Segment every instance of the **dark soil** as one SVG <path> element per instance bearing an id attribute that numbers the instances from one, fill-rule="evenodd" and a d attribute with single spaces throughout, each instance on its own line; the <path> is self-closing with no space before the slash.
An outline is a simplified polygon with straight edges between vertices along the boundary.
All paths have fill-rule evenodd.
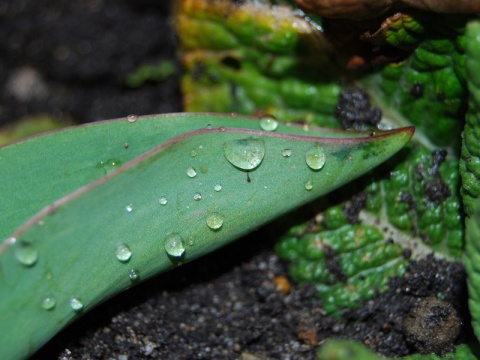
<path id="1" fill-rule="evenodd" d="M 447 319 L 463 323 L 457 342 L 471 338 L 469 323 L 464 269 L 460 266 L 430 259 L 413 264 L 404 279 L 393 279 L 389 292 L 379 296 L 358 309 L 346 312 L 341 320 L 325 316 L 312 286 L 286 286 L 284 291 L 276 290 L 284 276 L 288 278 L 287 269 L 273 253 L 274 237 L 266 235 L 268 231 L 260 231 L 208 256 L 141 284 L 98 307 L 61 333 L 35 355 L 33 359 L 237 359 L 250 353 L 268 359 L 313 359 L 317 346 L 330 337 L 354 338 L 387 355 L 403 355 L 413 352 L 421 340 L 415 334 L 403 335 L 403 320 L 426 297 L 440 295 L 458 314 L 458 319 Z M 74 119 L 85 122 L 124 116 L 131 113 L 144 114 L 181 111 L 179 84 L 180 67 L 175 57 L 177 44 L 169 18 L 169 2 L 149 0 L 18 0 L 0 3 L 0 82 L 0 126 L 27 115 L 48 113 L 62 119 Z M 163 82 L 132 89 L 124 86 L 125 74 L 145 63 L 155 64 L 162 60 L 176 61 L 177 71 Z M 22 91 L 15 87 L 25 73 L 30 76 Z M 454 313 L 441 310 L 441 314 Z"/>

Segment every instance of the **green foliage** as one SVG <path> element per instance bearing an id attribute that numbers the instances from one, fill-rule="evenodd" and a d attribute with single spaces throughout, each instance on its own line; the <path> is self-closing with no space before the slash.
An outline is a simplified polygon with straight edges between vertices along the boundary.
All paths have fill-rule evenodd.
<path id="1" fill-rule="evenodd" d="M 417 13 L 413 15 L 403 15 L 391 23 L 384 32 L 381 43 L 391 45 L 410 52 L 404 61 L 392 63 L 363 80 L 377 101 L 390 111 L 404 117 L 433 143 L 439 146 L 458 145 L 460 132 L 463 127 L 464 111 L 466 103 L 465 56 L 465 46 L 464 27 L 468 18 L 464 16 Z"/>
<path id="2" fill-rule="evenodd" d="M 386 360 L 387 358 L 378 355 L 368 349 L 363 345 L 352 341 L 338 340 L 329 340 L 321 347 L 317 354 L 316 359 L 321 360 Z M 409 360 L 478 360 L 479 348 L 478 344 L 462 344 L 456 348 L 456 352 L 445 354 L 447 355 L 441 357 L 433 354 L 423 355 L 425 354 L 416 354 L 400 358 L 398 359 Z"/>
<path id="3" fill-rule="evenodd" d="M 480 203 L 479 199 L 480 191 L 480 150 L 479 143 L 480 135 L 479 131 L 480 127 L 480 59 L 480 22 L 476 21 L 469 24 L 467 34 L 467 59 L 466 64 L 468 76 L 469 98 L 469 105 L 463 137 L 462 152 L 462 160 L 460 164 L 460 171 L 462 178 L 462 194 L 465 206 L 466 217 L 466 248 L 465 265 L 468 273 L 469 303 L 475 332 L 478 338 L 480 334 L 480 271 L 479 267 L 480 261 Z"/>
<path id="4" fill-rule="evenodd" d="M 125 82 L 127 86 L 134 88 L 138 87 L 149 81 L 152 82 L 158 82 L 164 80 L 169 76 L 172 75 L 175 70 L 175 66 L 173 62 L 169 61 L 163 61 L 155 65 L 151 64 L 146 64 L 142 65 L 137 69 L 126 76 Z"/>
<path id="5" fill-rule="evenodd" d="M 334 116 L 334 110 L 341 87 L 336 83 L 340 70 L 338 66 L 330 61 L 330 57 L 334 56 L 331 48 L 306 21 L 298 17 L 295 24 L 291 20 L 293 12 L 287 8 L 271 8 L 264 5 L 247 4 L 239 8 L 225 1 L 206 5 L 201 2 L 193 2 L 181 9 L 178 19 L 177 27 L 184 49 L 184 64 L 186 72 L 182 80 L 182 85 L 185 96 L 184 102 L 187 111 L 205 111 L 228 112 L 233 111 L 245 114 L 268 113 L 284 121 L 300 120 L 310 124 L 334 128 L 339 126 Z"/>

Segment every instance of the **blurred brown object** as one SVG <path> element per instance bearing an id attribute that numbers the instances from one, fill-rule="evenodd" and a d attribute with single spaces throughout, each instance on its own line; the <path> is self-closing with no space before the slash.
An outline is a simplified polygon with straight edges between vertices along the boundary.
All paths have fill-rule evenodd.
<path id="1" fill-rule="evenodd" d="M 480 13 L 480 0 L 295 0 L 298 6 L 308 13 L 314 13 L 327 18 L 334 18 L 356 20 L 362 20 L 375 18 L 391 9 L 398 10 L 408 7 L 428 11 L 440 13 L 462 13 L 467 14 L 469 13 L 476 14 Z"/>

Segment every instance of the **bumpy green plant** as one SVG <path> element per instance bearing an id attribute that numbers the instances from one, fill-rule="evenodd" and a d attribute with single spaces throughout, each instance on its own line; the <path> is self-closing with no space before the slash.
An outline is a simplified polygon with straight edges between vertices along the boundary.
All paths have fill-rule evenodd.
<path id="1" fill-rule="evenodd" d="M 222 111 L 242 111 L 246 113 L 265 113 L 307 124 L 315 123 L 323 126 L 370 129 L 411 125 L 418 127 L 413 145 L 405 149 L 386 165 L 362 178 L 329 202 L 324 201 L 314 221 L 292 228 L 277 244 L 278 254 L 289 263 L 292 277 L 298 281 L 315 283 L 326 312 L 338 315 L 345 309 L 354 307 L 386 289 L 390 278 L 402 275 L 409 261 L 421 258 L 430 252 L 453 261 L 461 261 L 464 248 L 463 202 L 459 190 L 461 180 L 467 208 L 467 237 L 467 263 L 474 319 L 480 318 L 475 305 L 480 297 L 475 289 L 476 240 L 478 218 L 474 210 L 478 191 L 476 121 L 478 110 L 470 100 L 462 152 L 461 179 L 459 171 L 460 135 L 464 125 L 468 93 L 475 100 L 479 44 L 474 25 L 466 26 L 474 17 L 470 15 L 435 14 L 407 8 L 385 19 L 377 28 L 357 22 L 325 21 L 326 33 L 316 30 L 320 22 L 313 22 L 309 14 L 301 14 L 290 7 L 270 7 L 276 1 L 247 1 L 239 7 L 227 2 L 197 1 L 183 0 L 179 19 L 179 29 L 187 72 L 183 80 L 187 109 L 215 110 L 221 97 Z M 209 32 L 209 27 L 218 29 L 230 42 L 219 43 L 213 36 L 206 41 L 192 33 Z M 343 63 L 331 45 L 325 43 L 325 35 L 349 58 Z M 201 91 L 209 92 L 209 99 L 194 97 Z M 269 37 L 275 40 L 271 46 L 262 42 Z M 351 69 L 359 64 L 364 66 L 359 69 Z"/>

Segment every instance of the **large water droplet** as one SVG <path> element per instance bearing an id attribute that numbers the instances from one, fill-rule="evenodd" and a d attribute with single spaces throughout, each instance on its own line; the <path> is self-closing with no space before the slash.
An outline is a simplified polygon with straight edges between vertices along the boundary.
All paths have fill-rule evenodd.
<path id="1" fill-rule="evenodd" d="M 193 197 L 195 201 L 200 201 L 202 199 L 202 195 L 199 193 L 195 193 Z"/>
<path id="2" fill-rule="evenodd" d="M 134 282 L 138 280 L 139 280 L 139 271 L 135 269 L 131 269 L 129 272 L 129 277 L 130 281 Z"/>
<path id="3" fill-rule="evenodd" d="M 84 306 L 80 299 L 76 297 L 72 297 L 70 300 L 70 307 L 71 307 L 73 311 L 78 312 L 82 311 Z"/>
<path id="4" fill-rule="evenodd" d="M 15 258 L 22 264 L 26 266 L 32 266 L 37 262 L 38 258 L 38 253 L 36 249 L 32 244 L 21 241 L 17 241 L 15 244 L 14 251 Z"/>
<path id="5" fill-rule="evenodd" d="M 292 150 L 290 149 L 284 149 L 282 152 L 282 156 L 287 158 L 291 156 L 292 154 Z"/>
<path id="6" fill-rule="evenodd" d="M 192 167 L 189 167 L 186 172 L 188 177 L 193 178 L 197 175 L 197 174 L 196 170 Z"/>
<path id="7" fill-rule="evenodd" d="M 127 213 L 131 213 L 133 211 L 133 207 L 132 204 L 128 204 L 125 208 L 125 209 Z"/>
<path id="8" fill-rule="evenodd" d="M 322 168 L 324 166 L 326 159 L 325 151 L 323 149 L 318 143 L 314 143 L 316 144 L 310 148 L 306 153 L 306 162 L 309 167 L 314 170 L 318 170 Z"/>
<path id="9" fill-rule="evenodd" d="M 305 189 L 309 191 L 313 189 L 313 185 L 312 180 L 311 182 L 310 180 L 306 182 L 305 185 Z"/>
<path id="10" fill-rule="evenodd" d="M 245 138 L 247 139 L 242 139 L 230 141 L 224 144 L 224 155 L 231 164 L 243 170 L 251 170 L 259 166 L 263 159 L 265 152 L 265 148 L 263 140 L 254 138 Z"/>
<path id="11" fill-rule="evenodd" d="M 265 117 L 260 120 L 260 125 L 263 130 L 268 131 L 275 131 L 278 127 L 278 122 L 274 119 L 271 117 Z"/>
<path id="12" fill-rule="evenodd" d="M 116 258 L 121 262 L 128 262 L 130 259 L 132 255 L 132 253 L 128 247 L 123 243 L 119 243 L 116 247 L 115 254 Z"/>
<path id="13" fill-rule="evenodd" d="M 127 121 L 132 123 L 136 121 L 138 119 L 138 115 L 132 114 L 131 114 L 127 116 Z"/>
<path id="14" fill-rule="evenodd" d="M 166 197 L 160 197 L 159 202 L 161 205 L 166 205 L 168 201 Z"/>
<path id="15" fill-rule="evenodd" d="M 216 184 L 214 187 L 214 189 L 217 193 L 218 192 L 222 190 L 222 186 L 220 184 Z"/>
<path id="16" fill-rule="evenodd" d="M 52 297 L 51 296 L 47 296 L 42 300 L 41 307 L 46 310 L 51 310 L 55 307 L 56 303 L 56 300 Z"/>
<path id="17" fill-rule="evenodd" d="M 165 237 L 164 242 L 164 248 L 168 255 L 172 256 L 173 257 L 180 257 L 184 254 L 185 250 L 185 246 L 182 237 L 177 233 L 170 233 Z"/>
<path id="18" fill-rule="evenodd" d="M 220 229 L 223 225 L 223 221 L 224 223 L 223 217 L 218 213 L 212 213 L 207 217 L 206 222 L 208 227 L 213 230 L 217 230 Z"/>

